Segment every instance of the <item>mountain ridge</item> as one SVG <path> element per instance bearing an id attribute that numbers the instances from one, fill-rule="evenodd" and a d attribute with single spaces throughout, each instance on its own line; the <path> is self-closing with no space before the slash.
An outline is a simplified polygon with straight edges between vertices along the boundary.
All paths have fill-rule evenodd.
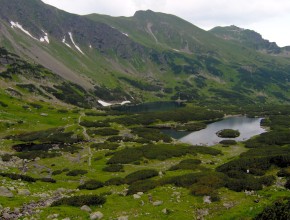
<path id="1" fill-rule="evenodd" d="M 172 15 L 150 11 L 138 11 L 131 17 L 113 17 L 95 14 L 86 16 L 80 16 L 68 13 L 45 4 L 38 0 L 23 1 L 19 0 L 0 0 L 1 5 L 0 14 L 1 21 L 0 40 L 1 44 L 11 51 L 16 53 L 48 68 L 59 74 L 60 76 L 80 85 L 87 90 L 97 90 L 96 94 L 102 97 L 101 91 L 122 91 L 136 100 L 142 101 L 155 100 L 175 100 L 179 98 L 190 101 L 197 101 L 206 100 L 210 101 L 245 102 L 269 102 L 273 101 L 288 102 L 287 96 L 290 92 L 287 88 L 289 75 L 289 62 L 286 58 L 263 54 L 256 50 L 239 43 L 222 39 L 209 32 L 205 31 L 182 19 Z"/>
<path id="2" fill-rule="evenodd" d="M 252 30 L 248 29 L 241 28 L 234 25 L 230 25 L 232 26 L 228 26 L 220 27 L 222 26 L 215 27 L 208 32 L 210 32 L 217 36 L 226 40 L 232 40 L 241 43 L 241 44 L 258 51 L 265 52 L 271 54 L 277 55 L 281 54 L 286 51 L 286 47 L 279 47 L 276 42 L 270 42 L 270 41 L 263 38 L 262 35 Z"/>

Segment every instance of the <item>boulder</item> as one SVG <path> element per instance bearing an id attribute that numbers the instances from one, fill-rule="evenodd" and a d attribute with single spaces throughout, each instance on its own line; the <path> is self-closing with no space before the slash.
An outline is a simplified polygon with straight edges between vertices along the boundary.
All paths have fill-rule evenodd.
<path id="1" fill-rule="evenodd" d="M 162 213 L 167 214 L 169 213 L 167 209 L 165 207 L 162 211 Z"/>
<path id="2" fill-rule="evenodd" d="M 211 204 L 211 197 L 209 196 L 204 196 L 203 198 L 203 202 L 207 204 Z"/>
<path id="3" fill-rule="evenodd" d="M 31 194 L 31 192 L 27 189 L 18 189 L 18 195 L 23 195 L 27 196 Z"/>
<path id="4" fill-rule="evenodd" d="M 133 197 L 135 199 L 140 199 L 142 197 L 140 195 L 136 194 L 134 194 Z"/>
<path id="5" fill-rule="evenodd" d="M 127 216 L 121 216 L 116 219 L 118 220 L 128 220 L 130 218 Z"/>
<path id="6" fill-rule="evenodd" d="M 163 201 L 158 200 L 152 203 L 154 207 L 155 206 L 159 206 L 163 204 Z"/>
<path id="7" fill-rule="evenodd" d="M 9 197 L 10 198 L 14 196 L 12 192 L 7 188 L 2 186 L 0 186 L 0 197 Z"/>
<path id="8" fill-rule="evenodd" d="M 90 207 L 86 205 L 82 206 L 81 209 L 82 211 L 91 212 L 92 211 Z"/>
<path id="9" fill-rule="evenodd" d="M 91 220 L 102 219 L 104 215 L 102 215 L 104 214 L 99 211 L 96 212 L 92 213 L 91 212 L 90 218 Z"/>
<path id="10" fill-rule="evenodd" d="M 48 216 L 47 215 L 47 219 L 55 219 L 59 217 L 59 214 L 52 214 Z"/>

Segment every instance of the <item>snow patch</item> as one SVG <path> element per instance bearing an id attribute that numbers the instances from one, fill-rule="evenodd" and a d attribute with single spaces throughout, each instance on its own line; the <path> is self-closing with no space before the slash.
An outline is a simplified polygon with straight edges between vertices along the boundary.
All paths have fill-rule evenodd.
<path id="1" fill-rule="evenodd" d="M 130 101 L 124 101 L 120 103 L 110 103 L 100 100 L 98 100 L 98 103 L 105 107 L 111 106 L 114 105 L 123 105 L 131 103 Z"/>
<path id="2" fill-rule="evenodd" d="M 101 100 L 98 100 L 98 103 L 105 107 L 111 106 L 112 104 L 105 102 Z"/>
<path id="3" fill-rule="evenodd" d="M 75 43 L 71 32 L 68 32 L 68 33 L 70 37 L 71 41 L 74 45 L 77 50 L 84 55 L 86 55 L 84 53 Z"/>
<path id="4" fill-rule="evenodd" d="M 180 50 L 174 49 L 173 50 L 177 52 L 182 52 Z"/>
<path id="5" fill-rule="evenodd" d="M 122 34 L 128 37 L 130 36 L 126 33 L 122 32 Z"/>
<path id="6" fill-rule="evenodd" d="M 32 38 L 36 40 L 39 40 L 31 35 L 33 34 L 28 33 L 30 32 L 26 30 L 21 26 L 23 25 L 21 25 L 17 22 L 10 21 L 11 27 L 12 28 L 18 28 L 19 29 Z"/>
<path id="7" fill-rule="evenodd" d="M 22 25 L 21 25 L 17 22 L 10 21 L 11 27 L 11 28 L 15 29 L 13 28 L 17 28 L 19 29 L 27 35 L 31 37 L 33 39 L 41 42 L 45 42 L 49 43 L 49 41 L 48 34 L 42 30 L 42 31 L 45 35 L 45 36 L 40 38 L 40 39 L 35 38 L 31 33 L 23 28 Z"/>
<path id="8" fill-rule="evenodd" d="M 132 102 L 128 101 L 124 101 L 119 104 L 121 105 L 130 104 Z"/>
<path id="9" fill-rule="evenodd" d="M 46 32 L 42 30 L 42 31 L 45 35 L 45 36 L 40 38 L 40 42 L 47 42 L 49 45 L 50 42 L 48 37 L 48 33 L 46 33 Z"/>
<path id="10" fill-rule="evenodd" d="M 92 45 L 89 45 L 89 48 L 92 49 Z"/>
<path id="11" fill-rule="evenodd" d="M 62 43 L 63 43 L 70 48 L 72 47 L 67 43 L 66 42 L 65 35 L 62 41 Z"/>

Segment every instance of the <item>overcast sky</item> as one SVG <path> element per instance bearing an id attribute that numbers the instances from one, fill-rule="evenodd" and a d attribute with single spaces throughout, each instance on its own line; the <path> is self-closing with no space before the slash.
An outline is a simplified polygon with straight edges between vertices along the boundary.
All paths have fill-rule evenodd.
<path id="1" fill-rule="evenodd" d="M 203 29 L 208 30 L 216 26 L 225 26 L 234 24 L 240 27 L 254 30 L 260 33 L 266 39 L 277 42 L 278 46 L 290 46 L 290 0 L 208 0 L 104 0 L 42 0 L 43 2 L 72 13 L 81 14 L 88 14 L 92 13 L 105 14 L 113 16 L 132 16 L 136 10 L 145 10 L 150 9 L 157 12 L 162 12 L 176 15 L 194 24 Z"/>

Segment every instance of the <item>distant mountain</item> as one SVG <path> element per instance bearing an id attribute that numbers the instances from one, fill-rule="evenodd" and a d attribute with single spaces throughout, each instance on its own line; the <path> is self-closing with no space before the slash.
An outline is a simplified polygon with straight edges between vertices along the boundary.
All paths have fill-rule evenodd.
<path id="1" fill-rule="evenodd" d="M 30 63 L 34 62 L 48 68 L 65 80 L 78 85 L 91 96 L 99 98 L 105 101 L 120 101 L 129 100 L 135 102 L 157 100 L 174 100 L 179 99 L 201 102 L 249 103 L 262 102 L 290 102 L 289 98 L 290 94 L 288 82 L 290 75 L 290 63 L 287 57 L 270 55 L 278 52 L 277 45 L 263 40 L 259 34 L 255 33 L 245 34 L 236 27 L 230 28 L 237 31 L 215 31 L 207 32 L 182 19 L 172 15 L 150 11 L 138 11 L 131 17 L 113 17 L 95 14 L 84 16 L 71 14 L 45 4 L 39 0 L 0 0 L 0 45 Z M 239 42 L 236 35 L 231 36 L 231 41 L 222 37 L 217 37 L 215 32 L 225 33 L 239 32 L 238 36 L 245 36 Z M 256 51 L 264 50 L 268 53 L 261 53 Z M 285 47 L 283 53 L 289 53 Z"/>
<path id="2" fill-rule="evenodd" d="M 269 42 L 271 41 L 265 39 L 258 33 L 252 30 L 240 28 L 236 26 L 232 25 L 233 26 L 220 27 L 216 27 L 210 30 L 211 33 L 226 40 L 230 40 L 237 41 L 245 46 L 259 51 L 263 51 L 269 53 L 278 54 L 282 52 L 282 49 L 274 42 Z"/>

